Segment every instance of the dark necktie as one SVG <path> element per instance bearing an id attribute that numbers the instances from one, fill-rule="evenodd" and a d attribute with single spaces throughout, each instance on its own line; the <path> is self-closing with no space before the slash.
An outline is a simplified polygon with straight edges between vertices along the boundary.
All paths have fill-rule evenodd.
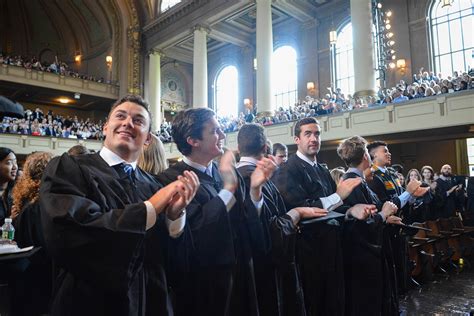
<path id="1" fill-rule="evenodd" d="M 114 167 L 114 168 L 118 173 L 122 179 L 127 179 L 131 182 L 130 183 L 134 184 L 134 172 L 133 168 L 131 164 L 121 163 L 112 167 Z"/>

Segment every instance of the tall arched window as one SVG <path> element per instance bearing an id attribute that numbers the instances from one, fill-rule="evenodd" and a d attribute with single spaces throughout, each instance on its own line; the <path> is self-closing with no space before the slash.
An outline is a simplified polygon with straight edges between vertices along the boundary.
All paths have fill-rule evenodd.
<path id="1" fill-rule="evenodd" d="M 353 57 L 352 24 L 348 22 L 339 32 L 337 36 L 337 41 L 335 47 L 335 68 L 334 72 L 335 76 L 335 82 L 336 88 L 341 88 L 342 92 L 346 94 L 352 94 L 354 91 L 354 76 Z"/>
<path id="2" fill-rule="evenodd" d="M 181 0 L 162 0 L 161 2 L 160 11 L 163 12 L 164 12 L 172 7 L 177 4 L 181 2 Z"/>
<path id="3" fill-rule="evenodd" d="M 297 52 L 290 46 L 283 46 L 273 51 L 272 62 L 272 94 L 274 97 L 273 101 L 276 109 L 280 107 L 287 108 L 294 105 L 297 101 Z"/>
<path id="4" fill-rule="evenodd" d="M 216 78 L 215 83 L 215 100 L 214 104 L 217 115 L 223 117 L 228 117 L 230 116 L 237 117 L 238 113 L 238 69 L 234 66 L 227 66 L 221 69 Z"/>
<path id="5" fill-rule="evenodd" d="M 473 49 L 474 49 L 472 32 L 473 28 L 473 9 L 474 0 L 455 0 L 450 6 L 442 7 L 440 1 L 433 0 L 430 16 L 431 20 L 432 45 L 434 61 L 434 68 L 437 73 L 441 72 L 444 77 L 450 75 L 455 71 L 467 71 L 469 67 L 473 67 Z"/>

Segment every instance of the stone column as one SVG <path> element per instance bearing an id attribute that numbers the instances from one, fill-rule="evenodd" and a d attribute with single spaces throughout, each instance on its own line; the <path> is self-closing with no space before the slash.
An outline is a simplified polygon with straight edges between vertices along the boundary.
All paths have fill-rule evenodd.
<path id="1" fill-rule="evenodd" d="M 194 41 L 193 64 L 193 107 L 197 108 L 200 107 L 208 107 L 208 80 L 207 57 L 207 34 L 209 30 L 205 28 L 197 25 L 194 29 Z"/>
<path id="2" fill-rule="evenodd" d="M 374 44 L 372 34 L 372 11 L 371 0 L 350 0 L 351 20 L 352 24 L 353 42 L 353 53 L 355 86 L 354 87 L 354 96 L 362 97 L 363 98 L 369 96 L 376 95 L 375 86 L 375 76 L 376 78 L 374 57 L 373 53 L 374 49 Z"/>
<path id="3" fill-rule="evenodd" d="M 148 101 L 150 105 L 150 111 L 152 115 L 152 131 L 156 131 L 160 129 L 161 121 L 162 120 L 161 111 L 161 57 L 164 56 L 159 50 L 152 50 L 149 55 L 149 70 L 148 83 Z"/>
<path id="4" fill-rule="evenodd" d="M 256 55 L 257 61 L 256 82 L 257 108 L 259 115 L 265 116 L 268 115 L 273 115 L 274 109 L 274 103 L 272 95 L 272 72 L 271 72 L 273 48 L 272 15 L 271 6 L 272 0 L 256 0 Z"/>

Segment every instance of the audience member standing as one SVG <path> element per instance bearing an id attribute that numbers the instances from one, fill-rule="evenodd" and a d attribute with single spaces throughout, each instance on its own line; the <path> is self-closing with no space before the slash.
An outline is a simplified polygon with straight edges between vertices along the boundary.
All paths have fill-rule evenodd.
<path id="1" fill-rule="evenodd" d="M 350 179 L 340 182 L 338 187 L 332 179 L 328 170 L 317 161 L 316 156 L 319 151 L 321 143 L 320 137 L 321 129 L 318 121 L 314 118 L 303 118 L 295 124 L 295 140 L 298 150 L 295 155 L 290 156 L 287 162 L 276 172 L 273 180 L 284 199 L 287 210 L 297 207 L 315 207 L 344 214 L 353 210 L 343 206 L 343 201 L 361 181 L 360 179 Z M 298 242 L 298 257 L 301 273 L 307 315 L 344 315 L 344 287 L 343 264 L 340 223 L 336 219 L 332 218 L 302 226 Z"/>
<path id="2" fill-rule="evenodd" d="M 52 160 L 46 168 L 40 189 L 40 208 L 46 247 L 62 271 L 57 283 L 57 289 L 50 315 L 173 315 L 163 266 L 164 262 L 161 252 L 155 249 L 146 249 L 145 238 L 153 238 L 153 245 L 167 245 L 168 234 L 175 238 L 181 233 L 186 219 L 182 212 L 196 192 L 199 182 L 195 174 L 187 171 L 176 181 L 160 189 L 161 185 L 149 174 L 136 167 L 136 162 L 144 144 L 150 141 L 151 119 L 147 103 L 139 96 L 129 95 L 119 100 L 113 105 L 103 130 L 107 137 L 99 154 L 72 156 L 65 154 Z M 156 227 L 156 234 L 149 236 L 148 231 Z"/>
<path id="3" fill-rule="evenodd" d="M 5 218 L 10 217 L 12 205 L 12 191 L 17 175 L 18 168 L 17 161 L 16 157 L 14 153 L 11 149 L 4 147 L 0 147 L 0 225 L 3 225 Z"/>
<path id="4" fill-rule="evenodd" d="M 452 173 L 452 169 L 450 165 L 446 164 L 441 167 L 440 174 L 439 178 L 436 180 L 437 184 L 437 192 L 441 198 L 441 202 L 438 208 L 438 217 L 447 218 L 454 216 L 456 211 L 462 209 L 462 202 L 464 193 L 461 185 L 455 182 Z"/>

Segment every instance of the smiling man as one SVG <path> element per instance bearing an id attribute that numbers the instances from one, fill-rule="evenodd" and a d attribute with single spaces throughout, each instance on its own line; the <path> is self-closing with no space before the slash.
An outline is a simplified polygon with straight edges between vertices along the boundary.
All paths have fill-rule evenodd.
<path id="1" fill-rule="evenodd" d="M 128 95 L 113 105 L 103 130 L 107 138 L 99 154 L 72 156 L 65 154 L 52 160 L 46 169 L 40 190 L 41 214 L 46 246 L 63 272 L 56 285 L 57 292 L 52 305 L 51 315 L 143 315 L 147 314 L 172 315 L 160 246 L 167 243 L 166 229 L 171 237 L 176 237 L 182 232 L 185 221 L 184 209 L 194 195 L 199 185 L 196 175 L 187 171 L 174 182 L 163 188 L 151 175 L 137 168 L 137 160 L 143 145 L 150 141 L 151 119 L 147 104 L 140 96 Z"/>
<path id="2" fill-rule="evenodd" d="M 248 191 L 240 176 L 235 169 L 232 152 L 228 151 L 220 160 L 219 168 L 213 160 L 222 155 L 223 142 L 225 138 L 212 110 L 205 108 L 195 108 L 179 112 L 172 124 L 172 137 L 180 152 L 184 155 L 183 160 L 172 166 L 158 177 L 164 184 L 175 180 L 177 176 L 186 170 L 192 170 L 198 175 L 201 185 L 194 199 L 187 208 L 188 219 L 185 231 L 175 252 L 176 272 L 172 278 L 175 282 L 171 284 L 176 296 L 177 315 L 258 315 L 258 310 L 252 259 L 252 248 L 263 242 L 261 221 L 259 217 L 263 203 L 262 186 L 273 170 L 259 165 L 252 174 Z"/>

